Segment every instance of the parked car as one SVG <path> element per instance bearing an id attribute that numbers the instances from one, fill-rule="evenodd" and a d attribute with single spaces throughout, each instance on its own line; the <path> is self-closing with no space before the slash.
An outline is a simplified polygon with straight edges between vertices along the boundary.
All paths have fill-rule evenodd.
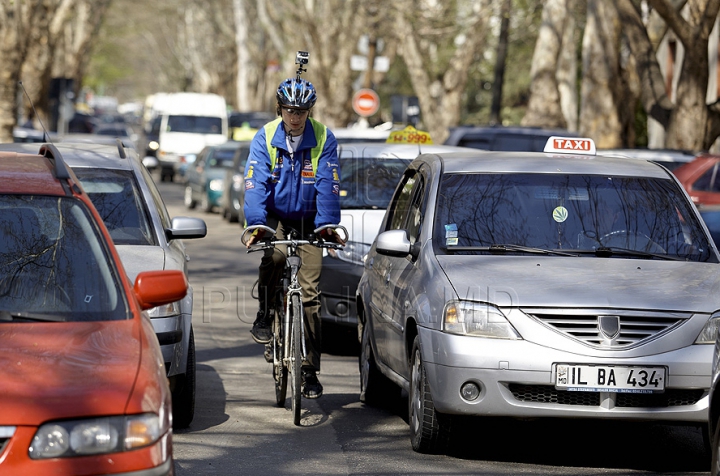
<path id="1" fill-rule="evenodd" d="M 390 130 L 377 129 L 373 128 L 364 128 L 356 127 L 354 128 L 334 128 L 332 131 L 336 138 L 338 144 L 346 144 L 360 142 L 364 143 L 371 142 L 379 142 L 384 143 L 389 138 Z"/>
<path id="2" fill-rule="evenodd" d="M 546 129 L 533 127 L 507 126 L 460 126 L 451 128 L 447 139 L 443 144 L 496 151 L 543 151 L 548 138 L 552 136 L 577 137 L 577 134 L 561 129 Z"/>
<path id="3" fill-rule="evenodd" d="M 141 272 L 154 269 L 178 270 L 187 275 L 188 258 L 183 240 L 204 237 L 208 231 L 205 222 L 199 218 L 185 217 L 170 217 L 155 183 L 134 150 L 115 140 L 116 144 L 79 142 L 62 142 L 56 146 L 76 175 L 101 216 L 116 246 L 128 274 L 132 280 Z M 191 286 L 183 299 L 150 309 L 148 313 L 159 342 L 165 369 L 172 390 L 173 412 L 173 424 L 175 428 L 186 428 L 194 418 L 195 407 L 196 363 L 194 336 L 192 324 L 193 294 Z M 35 144 L 1 144 L 0 150 L 21 146 L 27 151 Z"/>
<path id="4" fill-rule="evenodd" d="M 673 172 L 678 178 L 683 186 L 687 191 L 694 203 L 701 205 L 720 204 L 720 179 L 718 176 L 718 168 L 720 164 L 720 155 L 708 154 L 699 154 L 694 160 L 675 169 Z"/>
<path id="5" fill-rule="evenodd" d="M 709 397 L 708 428 L 705 435 L 706 441 L 709 445 L 711 454 L 711 468 L 710 475 L 715 476 L 720 475 L 720 335 L 718 335 L 715 342 L 714 350 L 712 360 L 712 374 Z"/>
<path id="6" fill-rule="evenodd" d="M 670 149 L 600 149 L 597 154 L 649 160 L 664 166 L 672 171 L 686 163 L 693 161 L 697 155 L 689 151 Z"/>
<path id="7" fill-rule="evenodd" d="M 93 204 L 56 148 L 48 144 L 32 154 L 0 152 L 0 350 L 0 378 L 2 382 L 0 424 L 2 446 L 1 475 L 78 474 L 173 474 L 171 395 L 164 369 L 158 364 L 163 358 L 146 310 L 181 300 L 187 291 L 187 279 L 181 271 L 147 271 L 136 274 L 133 287 L 109 233 Z"/>
<path id="8" fill-rule="evenodd" d="M 706 426 L 712 354 L 720 316 L 720 257 L 698 213 L 671 172 L 651 162 L 597 156 L 591 139 L 551 138 L 545 153 L 476 152 L 423 154 L 411 163 L 395 190 L 378 235 L 367 256 L 357 295 L 361 352 L 361 400 L 369 404 L 398 394 L 400 386 L 408 391 L 412 449 L 422 452 L 443 452 L 449 440 L 455 415 L 537 418 L 585 418 L 664 421 Z"/>
<path id="9" fill-rule="evenodd" d="M 244 175 L 245 166 L 250 150 L 250 141 L 237 142 L 237 148 L 234 153 L 232 166 L 226 169 L 222 187 L 222 194 L 218 202 L 222 217 L 231 223 L 239 223 L 243 224 L 245 222 L 244 205 L 245 182 Z"/>
<path id="10" fill-rule="evenodd" d="M 220 198 L 224 192 L 224 180 L 227 170 L 232 169 L 234 156 L 240 144 L 232 140 L 220 145 L 206 146 L 199 154 L 194 164 L 189 167 L 185 174 L 186 182 L 184 198 L 184 204 L 189 209 L 193 209 L 199 203 L 202 210 L 208 213 L 218 206 Z"/>
<path id="11" fill-rule="evenodd" d="M 341 209 L 341 225 L 346 227 L 349 232 L 349 239 L 343 250 L 331 250 L 323 256 L 323 270 L 320 281 L 321 317 L 324 325 L 333 325 L 357 329 L 357 319 L 355 297 L 358 283 L 362 274 L 364 260 L 379 229 L 392 194 L 405 169 L 413 159 L 421 153 L 458 152 L 466 149 L 441 145 L 391 144 L 375 142 L 341 143 L 338 149 L 341 171 L 340 205 Z"/>

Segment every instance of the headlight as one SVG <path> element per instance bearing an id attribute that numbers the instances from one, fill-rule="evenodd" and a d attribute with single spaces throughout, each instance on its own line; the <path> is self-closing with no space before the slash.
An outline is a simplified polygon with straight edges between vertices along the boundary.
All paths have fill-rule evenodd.
<path id="1" fill-rule="evenodd" d="M 65 421 L 42 425 L 36 433 L 29 449 L 29 454 L 32 459 L 39 459 L 76 456 L 126 451 L 153 444 L 158 440 L 169 430 L 170 424 L 169 419 L 153 414 L 143 414 L 139 415 L 107 417 L 83 420 Z"/>
<path id="2" fill-rule="evenodd" d="M 209 182 L 208 186 L 210 190 L 217 191 L 222 191 L 223 189 L 223 180 L 221 179 L 214 179 Z"/>
<path id="3" fill-rule="evenodd" d="M 159 306 L 152 308 L 147 311 L 150 318 L 155 318 L 168 317 L 175 316 L 180 314 L 180 309 L 179 300 L 165 305 Z"/>
<path id="4" fill-rule="evenodd" d="M 367 254 L 372 246 L 367 244 L 358 242 L 348 241 L 342 249 L 328 249 L 328 254 L 333 257 L 344 261 L 360 265 L 364 265 L 365 259 Z"/>
<path id="5" fill-rule="evenodd" d="M 151 141 L 148 143 L 148 147 L 150 150 L 154 150 L 156 151 L 159 147 L 159 143 L 156 141 Z"/>
<path id="6" fill-rule="evenodd" d="M 715 344 L 716 338 L 718 334 L 718 330 L 720 327 L 720 312 L 712 315 L 705 325 L 703 329 L 698 337 L 695 342 L 697 344 Z"/>
<path id="7" fill-rule="evenodd" d="M 473 336 L 508 339 L 521 339 L 521 337 L 498 308 L 486 304 L 463 301 L 452 301 L 446 305 L 443 317 L 443 330 L 448 333 Z"/>
<path id="8" fill-rule="evenodd" d="M 233 190 L 240 192 L 239 191 L 243 190 L 244 186 L 244 176 L 235 174 L 232 178 L 233 184 L 233 186 L 232 184 Z"/>

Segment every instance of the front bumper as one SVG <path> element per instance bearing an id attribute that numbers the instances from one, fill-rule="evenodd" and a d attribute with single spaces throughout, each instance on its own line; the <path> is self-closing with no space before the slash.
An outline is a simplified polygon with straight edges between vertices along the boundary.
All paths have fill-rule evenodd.
<path id="1" fill-rule="evenodd" d="M 533 418 L 539 417 L 603 418 L 637 420 L 656 420 L 705 423 L 708 417 L 708 396 L 713 347 L 709 345 L 695 345 L 665 353 L 633 358 L 598 358 L 564 352 L 521 340 L 517 341 L 459 336 L 420 327 L 421 347 L 428 380 L 435 407 L 440 413 Z M 646 394 L 575 392 L 554 389 L 554 367 L 555 363 L 573 363 L 577 364 L 667 366 L 666 392 L 659 394 Z M 460 387 L 467 382 L 474 382 L 480 389 L 480 396 L 471 402 L 461 398 Z"/>

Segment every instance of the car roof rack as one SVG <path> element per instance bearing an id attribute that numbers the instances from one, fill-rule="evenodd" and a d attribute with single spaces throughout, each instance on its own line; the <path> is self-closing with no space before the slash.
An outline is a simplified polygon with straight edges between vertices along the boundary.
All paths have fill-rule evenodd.
<path id="1" fill-rule="evenodd" d="M 54 167 L 55 177 L 59 179 L 70 179 L 71 177 L 68 169 L 59 151 L 56 146 L 50 143 L 47 143 L 42 145 L 39 151 L 39 154 L 49 159 Z"/>
<path id="2" fill-rule="evenodd" d="M 117 137 L 116 141 L 119 154 L 120 158 L 124 158 L 123 159 L 127 158 L 127 155 L 125 151 L 125 145 L 121 139 Z"/>

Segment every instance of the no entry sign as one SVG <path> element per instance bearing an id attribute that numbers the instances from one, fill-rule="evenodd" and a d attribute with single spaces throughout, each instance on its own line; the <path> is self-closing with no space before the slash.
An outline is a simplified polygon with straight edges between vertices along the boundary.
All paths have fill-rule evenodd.
<path id="1" fill-rule="evenodd" d="M 353 95 L 352 103 L 354 111 L 359 115 L 363 117 L 370 117 L 378 111 L 380 103 L 379 97 L 375 91 L 371 89 L 360 89 Z"/>

